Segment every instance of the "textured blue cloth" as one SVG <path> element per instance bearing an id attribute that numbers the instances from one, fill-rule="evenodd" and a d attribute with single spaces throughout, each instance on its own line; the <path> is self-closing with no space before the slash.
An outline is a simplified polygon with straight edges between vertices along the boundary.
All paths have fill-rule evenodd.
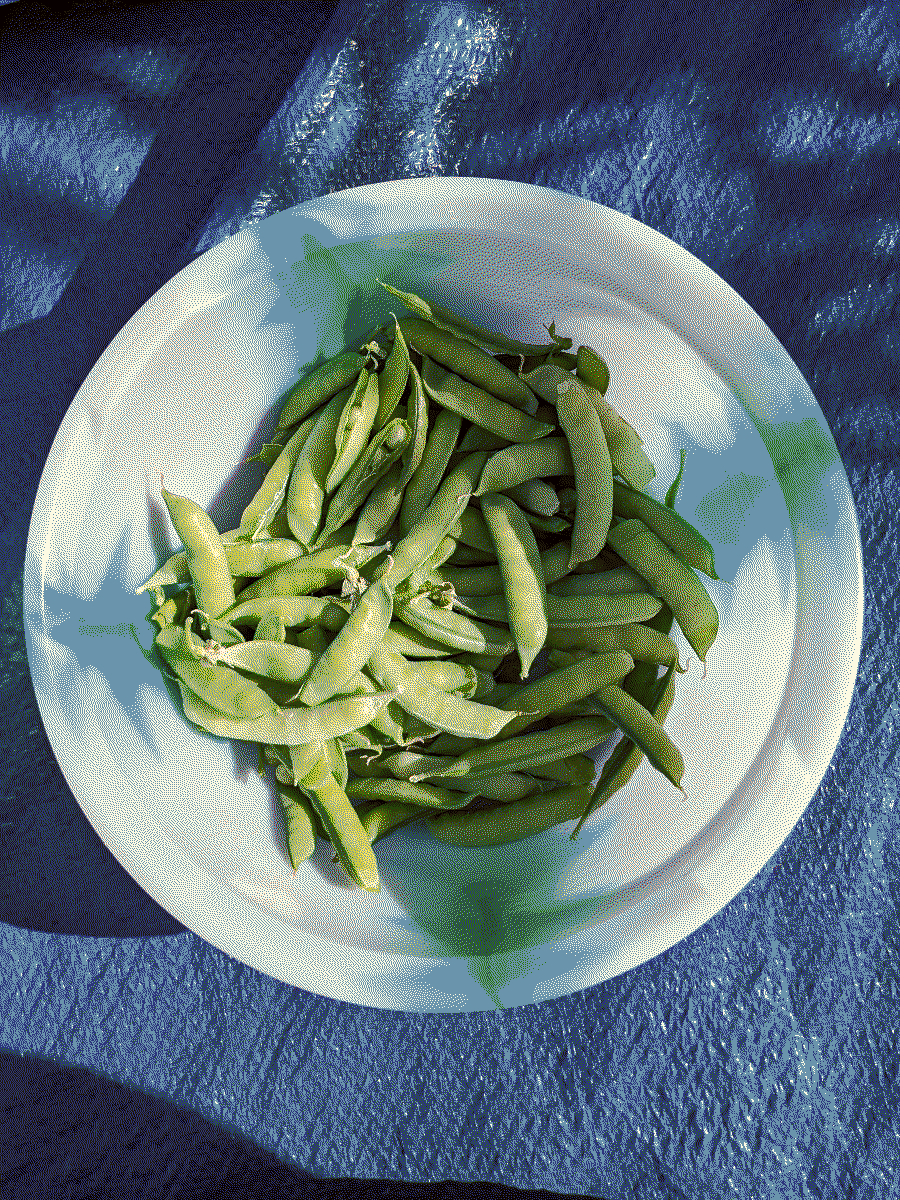
<path id="1" fill-rule="evenodd" d="M 900 553 L 900 32 L 894 3 L 856 0 L 809 5 L 752 0 L 731 9 L 698 0 L 546 3 L 372 3 L 73 5 L 62 18 L 35 3 L 4 6 L 2 152 L 2 645 L 4 805 L 0 942 L 0 1046 L 5 1047 L 6 1196 L 316 1195 L 309 1180 L 478 1181 L 615 1199 L 900 1197 L 898 887 Z M 21 629 L 21 573 L 27 524 L 44 459 L 64 410 L 111 337 L 168 277 L 227 234 L 298 201 L 367 182 L 432 174 L 502 177 L 555 187 L 630 213 L 680 243 L 724 277 L 770 326 L 804 373 L 833 431 L 857 504 L 865 565 L 866 615 L 860 674 L 839 749 L 811 805 L 773 860 L 716 918 L 668 952 L 623 976 L 563 999 L 494 1014 L 415 1015 L 373 1010 L 311 996 L 245 968 L 183 929 L 132 883 L 94 835 L 59 773 L 34 704 Z M 370 1195 L 420 1195 L 399 1185 Z M 334 1182 L 321 1195 L 357 1194 Z"/>

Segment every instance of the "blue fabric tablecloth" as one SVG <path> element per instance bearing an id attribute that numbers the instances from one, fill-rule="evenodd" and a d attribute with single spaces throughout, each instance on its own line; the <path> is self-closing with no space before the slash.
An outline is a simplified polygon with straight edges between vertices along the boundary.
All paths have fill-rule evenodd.
<path id="1" fill-rule="evenodd" d="M 3 834 L 0 981 L 5 1197 L 381 1195 L 471 1195 L 445 1180 L 621 1199 L 900 1197 L 898 1042 L 900 873 L 897 663 L 900 659 L 900 306 L 900 28 L 891 2 L 750 0 L 731 9 L 698 0 L 547 4 L 507 1 L 370 3 L 72 4 L 61 14 L 39 4 L 4 5 L 2 110 L 2 534 Z M 570 997 L 504 1012 L 449 1016 L 400 1014 L 330 1001 L 281 984 L 240 965 L 179 926 L 133 883 L 96 838 L 60 775 L 37 712 L 24 653 L 20 582 L 28 520 L 44 459 L 66 407 L 112 336 L 160 285 L 196 255 L 246 224 L 311 197 L 365 183 L 421 175 L 507 177 L 585 196 L 638 218 L 686 247 L 726 279 L 772 329 L 804 373 L 833 431 L 857 504 L 865 565 L 866 609 L 861 668 L 842 742 L 812 803 L 776 856 L 712 922 L 645 966 Z M 365 1192 L 339 1180 L 383 1180 Z"/>

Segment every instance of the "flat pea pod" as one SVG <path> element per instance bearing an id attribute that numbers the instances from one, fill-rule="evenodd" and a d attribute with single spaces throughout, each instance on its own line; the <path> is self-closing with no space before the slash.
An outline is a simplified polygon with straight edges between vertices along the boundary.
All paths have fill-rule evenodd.
<path id="1" fill-rule="evenodd" d="M 288 784 L 279 782 L 274 786 L 280 804 L 284 822 L 286 845 L 291 868 L 296 872 L 301 865 L 311 857 L 315 850 L 316 838 L 316 816 L 308 799 L 299 789 Z"/>
<path id="2" fill-rule="evenodd" d="M 436 417 L 426 440 L 420 462 L 407 484 L 399 511 L 399 525 L 404 534 L 414 526 L 431 502 L 444 476 L 462 426 L 462 419 L 450 410 L 442 409 Z"/>
<path id="3" fill-rule="evenodd" d="M 647 590 L 647 583 L 637 572 L 630 568 L 620 568 L 602 572 L 573 574 L 556 583 L 552 590 L 555 595 L 566 596 L 585 596 L 616 595 L 643 592 Z"/>
<path id="4" fill-rule="evenodd" d="M 357 393 L 359 382 L 355 388 L 346 388 L 334 395 L 320 412 L 315 425 L 301 449 L 290 476 L 285 499 L 285 512 L 291 532 L 305 550 L 310 548 L 320 524 L 328 474 L 334 463 L 340 423 L 344 419 L 350 401 Z M 359 378 L 368 381 L 368 372 L 362 371 Z"/>
<path id="5" fill-rule="evenodd" d="M 386 705 L 396 698 L 394 693 L 378 692 L 372 695 L 344 697 L 312 708 L 298 707 L 277 708 L 274 714 L 266 713 L 259 717 L 240 720 L 229 717 L 215 710 L 179 680 L 185 715 L 188 720 L 218 737 L 274 745 L 300 745 L 315 741 L 325 741 L 368 725 Z"/>
<path id="6" fill-rule="evenodd" d="M 275 461 L 268 470 L 258 490 L 243 511 L 239 528 L 241 534 L 256 539 L 274 517 L 285 497 L 291 473 L 303 447 L 316 425 L 318 414 L 314 413 L 304 420 L 290 438 Z"/>
<path id="7" fill-rule="evenodd" d="M 358 459 L 371 433 L 379 403 L 379 375 L 364 371 L 356 387 L 348 400 L 340 420 L 336 440 L 336 453 L 325 480 L 325 492 L 330 495 L 338 488 Z"/>
<path id="8" fill-rule="evenodd" d="M 388 422 L 375 436 L 364 450 L 330 501 L 322 529 L 316 539 L 317 546 L 347 522 L 368 497 L 377 483 L 405 451 L 410 441 L 412 431 L 404 420 L 398 418 Z"/>
<path id="9" fill-rule="evenodd" d="M 533 443 L 512 445 L 496 451 L 486 463 L 476 496 L 488 491 L 503 491 L 538 478 L 573 475 L 573 466 L 568 444 L 564 437 L 549 436 Z"/>
<path id="10" fill-rule="evenodd" d="M 313 656 L 308 649 L 276 640 L 266 640 L 255 637 L 252 641 L 244 642 L 220 650 L 216 661 L 229 667 L 278 681 L 299 683 L 306 678 L 312 666 Z"/>
<path id="11" fill-rule="evenodd" d="M 664 633 L 647 624 L 630 623 L 621 625 L 595 628 L 587 627 L 551 628 L 548 634 L 547 645 L 554 649 L 609 653 L 614 652 L 624 652 L 630 654 L 636 661 L 666 666 L 678 663 L 677 645 Z"/>
<path id="12" fill-rule="evenodd" d="M 470 455 L 449 472 L 423 515 L 397 545 L 386 569 L 379 569 L 378 575 L 392 592 L 432 555 L 466 506 L 488 455 L 483 452 Z"/>
<path id="13" fill-rule="evenodd" d="M 422 355 L 432 359 L 444 367 L 495 396 L 528 413 L 536 410 L 537 400 L 530 388 L 521 378 L 473 344 L 437 328 L 425 320 L 417 318 L 404 318 L 399 323 L 407 343 L 414 346 Z"/>
<path id="14" fill-rule="evenodd" d="M 202 508 L 190 499 L 173 494 L 162 488 L 162 495 L 173 523 L 187 554 L 187 563 L 194 589 L 197 606 L 211 617 L 217 617 L 234 602 L 234 587 L 222 539 L 212 521 Z"/>
<path id="15" fill-rule="evenodd" d="M 464 847 L 489 847 L 516 841 L 541 833 L 555 826 L 579 817 L 591 797 L 591 789 L 583 786 L 564 786 L 552 791 L 513 802 L 501 808 L 461 813 L 448 813 L 427 818 L 427 824 L 434 837 L 446 844 Z"/>
<path id="16" fill-rule="evenodd" d="M 391 776 L 376 776 L 368 778 L 356 778 L 348 782 L 346 790 L 349 798 L 357 801 L 370 799 L 384 802 L 396 800 L 432 809 L 450 809 L 462 807 L 470 802 L 470 797 L 466 794 L 435 787 L 421 783 L 417 784 Z"/>
<path id="17" fill-rule="evenodd" d="M 526 443 L 535 441 L 551 433 L 554 426 L 536 421 L 521 409 L 500 399 L 462 377 L 445 370 L 431 358 L 424 356 L 421 374 L 426 393 L 434 402 L 457 413 L 474 424 L 509 441 Z"/>
<path id="18" fill-rule="evenodd" d="M 362 826 L 372 845 L 391 832 L 425 816 L 429 810 L 425 807 L 410 803 L 395 801 L 375 805 L 360 816 Z"/>
<path id="19" fill-rule="evenodd" d="M 543 647 L 548 629 L 546 590 L 539 551 L 531 528 L 521 509 L 509 498 L 497 493 L 486 493 L 481 498 L 482 512 L 495 546 L 504 586 L 508 620 L 520 662 L 522 679 L 527 676 L 537 655 Z"/>
<path id="20" fill-rule="evenodd" d="M 514 714 L 500 710 L 490 705 L 468 700 L 435 687 L 422 680 L 399 655 L 393 654 L 382 646 L 377 646 L 371 654 L 368 665 L 370 672 L 381 687 L 397 692 L 397 704 L 411 715 L 437 729 L 483 740 L 493 738 L 512 718 Z"/>
<path id="21" fill-rule="evenodd" d="M 395 316 L 394 318 L 394 344 L 381 372 L 379 383 L 379 399 L 374 424 L 376 430 L 382 428 L 391 417 L 402 399 L 409 378 L 410 360 L 407 348 Z"/>
<path id="22" fill-rule="evenodd" d="M 337 545 L 301 555 L 271 570 L 240 591 L 236 602 L 241 603 L 251 599 L 272 596 L 294 596 L 305 595 L 345 580 L 356 581 L 359 577 L 358 567 L 374 557 L 375 547 Z"/>
<path id="23" fill-rule="evenodd" d="M 701 572 L 715 580 L 719 578 L 715 572 L 714 555 L 710 544 L 697 529 L 670 507 L 643 492 L 639 492 L 616 480 L 613 493 L 613 510 L 618 517 L 639 519 L 662 540 L 683 564 Z"/>
<path id="24" fill-rule="evenodd" d="M 541 354 L 554 347 L 531 345 L 512 340 L 501 334 L 492 332 L 475 325 L 453 312 L 410 292 L 400 291 L 378 280 L 379 284 L 392 295 L 401 300 L 410 310 L 437 327 L 458 338 L 464 338 L 476 345 L 490 346 L 494 349 L 518 355 Z"/>
<path id="25" fill-rule="evenodd" d="M 602 397 L 607 390 L 610 380 L 609 370 L 604 360 L 591 347 L 583 345 L 578 348 L 575 365 L 580 378 L 596 389 Z"/>
<path id="26" fill-rule="evenodd" d="M 505 656 L 514 649 L 512 640 L 495 627 L 472 620 L 460 613 L 436 607 L 426 596 L 420 595 L 395 605 L 395 614 L 401 622 L 422 633 L 433 642 L 467 652 Z"/>
<path id="27" fill-rule="evenodd" d="M 718 632 L 718 613 L 707 591 L 695 573 L 681 562 L 665 543 L 639 519 L 627 519 L 610 529 L 610 545 L 624 560 L 646 579 L 653 589 L 670 607 L 678 624 L 687 640 L 699 657 L 703 661 Z"/>
<path id="28" fill-rule="evenodd" d="M 592 655 L 564 668 L 551 672 L 518 688 L 498 704 L 501 709 L 518 710 L 518 715 L 506 726 L 500 736 L 504 738 L 515 734 L 571 703 L 589 696 L 603 688 L 622 681 L 634 666 L 634 660 L 626 652 Z"/>
<path id="29" fill-rule="evenodd" d="M 377 865 L 369 838 L 351 802 L 330 770 L 327 757 L 323 754 L 314 769 L 299 781 L 298 786 L 308 795 L 334 846 L 338 859 L 350 878 L 365 890 L 379 891 L 380 883 Z"/>
<path id="30" fill-rule="evenodd" d="M 594 629 L 601 626 L 625 625 L 648 620 L 661 608 L 661 602 L 657 597 L 646 593 L 631 593 L 608 596 L 559 596 L 548 592 L 545 602 L 545 608 L 548 630 L 570 627 Z M 506 596 L 483 596 L 479 597 L 459 597 L 456 603 L 476 619 L 483 621 L 509 622 Z"/>
<path id="31" fill-rule="evenodd" d="M 459 567 L 443 566 L 434 572 L 435 578 L 441 582 L 450 583 L 459 594 L 467 596 L 480 596 L 500 593 L 504 586 L 502 573 L 498 564 L 478 567 Z M 565 577 L 568 571 L 569 547 L 568 542 L 560 542 L 540 554 L 541 565 L 546 587 Z"/>
<path id="32" fill-rule="evenodd" d="M 596 694 L 597 699 L 607 715 L 628 738 L 637 745 L 655 768 L 680 789 L 684 771 L 684 762 L 681 754 L 662 727 L 642 705 L 620 687 L 613 684 L 599 690 Z"/>
<path id="33" fill-rule="evenodd" d="M 511 767 L 526 772 L 537 766 L 576 754 L 586 753 L 601 743 L 607 736 L 607 723 L 597 718 L 582 718 L 546 731 L 520 735 L 469 750 L 437 769 L 431 764 L 422 768 L 422 772 L 410 776 L 413 783 L 428 778 L 442 778 L 475 775 L 489 771 L 494 772 Z"/>
<path id="34" fill-rule="evenodd" d="M 217 713 L 237 720 L 252 719 L 276 713 L 276 706 L 263 690 L 228 667 L 216 665 L 203 656 L 200 644 L 195 645 L 187 627 L 171 625 L 160 630 L 153 643 L 176 676 Z"/>
<path id="35" fill-rule="evenodd" d="M 390 623 L 393 610 L 393 596 L 383 582 L 376 582 L 366 588 L 335 638 L 314 665 L 300 693 L 300 703 L 311 705 L 320 703 L 332 696 L 341 685 L 349 681 L 369 659 L 376 647 L 380 645 Z"/>
<path id="36" fill-rule="evenodd" d="M 357 378 L 365 363 L 364 356 L 354 351 L 342 353 L 323 364 L 292 387 L 285 397 L 277 426 L 279 430 L 293 425 L 324 402 L 329 400 Z"/>

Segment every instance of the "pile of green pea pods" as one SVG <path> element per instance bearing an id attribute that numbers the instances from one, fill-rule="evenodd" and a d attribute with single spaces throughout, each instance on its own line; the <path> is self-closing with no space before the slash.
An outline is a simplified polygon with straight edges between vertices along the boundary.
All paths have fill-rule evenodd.
<path id="1" fill-rule="evenodd" d="M 717 579 L 710 544 L 673 509 L 685 461 L 663 504 L 644 491 L 656 474 L 637 433 L 606 401 L 609 370 L 596 352 L 548 329 L 549 343 L 529 346 L 486 331 L 410 293 L 387 288 L 411 312 L 304 377 L 284 396 L 276 432 L 255 458 L 269 469 L 235 529 L 221 535 L 197 503 L 162 490 L 182 547 L 139 590 L 154 593 L 159 666 L 180 690 L 186 719 L 211 734 L 258 744 L 261 774 L 271 766 L 294 870 L 314 852 L 317 838 L 329 839 L 347 874 L 363 889 L 380 888 L 373 843 L 401 825 L 425 819 L 433 835 L 450 845 L 483 846 L 516 840 L 571 820 L 582 821 L 631 778 L 643 757 L 679 789 L 685 762 L 663 727 L 673 701 L 679 655 L 669 634 L 674 620 L 702 661 L 718 631 L 718 613 L 696 572 Z M 623 734 L 597 779 L 591 752 L 618 729 Z M 544 651 L 547 671 L 531 670 Z"/>

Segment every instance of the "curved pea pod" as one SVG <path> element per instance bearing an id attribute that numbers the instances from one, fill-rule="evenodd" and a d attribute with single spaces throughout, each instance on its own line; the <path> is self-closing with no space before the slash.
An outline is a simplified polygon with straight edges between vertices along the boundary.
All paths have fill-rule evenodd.
<path id="1" fill-rule="evenodd" d="M 445 659 L 454 655 L 454 647 L 435 641 L 416 629 L 395 620 L 391 624 L 383 639 L 386 648 L 412 659 Z"/>
<path id="2" fill-rule="evenodd" d="M 275 461 L 268 470 L 259 489 L 243 511 L 239 529 L 241 534 L 254 539 L 265 529 L 280 507 L 286 494 L 291 474 L 298 458 L 318 419 L 318 414 L 313 414 L 304 421 L 292 435 Z"/>
<path id="3" fill-rule="evenodd" d="M 286 627 L 304 627 L 318 625 L 336 631 L 345 621 L 350 608 L 349 602 L 333 597 L 303 596 L 261 596 L 239 601 L 222 616 L 235 625 L 257 625 L 259 621 L 271 614 L 277 614 Z"/>
<path id="4" fill-rule="evenodd" d="M 210 518 L 200 506 L 190 499 L 173 494 L 162 488 L 162 494 L 174 526 L 182 541 L 187 557 L 188 568 L 195 592 L 197 606 L 211 617 L 217 617 L 234 602 L 234 587 L 221 537 Z"/>
<path id="5" fill-rule="evenodd" d="M 423 356 L 422 379 L 427 395 L 436 403 L 455 412 L 475 425 L 509 441 L 518 442 L 533 442 L 551 433 L 554 426 L 535 420 L 516 406 L 498 398 L 459 375 L 447 371 L 431 358 Z"/>
<path id="6" fill-rule="evenodd" d="M 468 700 L 434 687 L 421 679 L 402 658 L 378 646 L 369 658 L 369 669 L 380 686 L 396 691 L 398 706 L 434 728 L 483 740 L 493 738 L 516 715 L 482 703 Z"/>
<path id="7" fill-rule="evenodd" d="M 423 634 L 433 642 L 467 652 L 505 656 L 514 650 L 513 641 L 499 629 L 470 619 L 462 614 L 438 607 L 430 602 L 427 596 L 421 594 L 396 605 L 395 614 L 400 621 Z"/>
<path id="8" fill-rule="evenodd" d="M 451 458 L 451 462 L 455 461 L 457 455 L 482 450 L 494 452 L 508 445 L 509 439 L 493 433 L 476 425 L 472 424 L 460 440 Z"/>
<path id="9" fill-rule="evenodd" d="M 662 540 L 683 564 L 701 572 L 717 581 L 712 547 L 697 529 L 670 507 L 643 492 L 639 492 L 616 480 L 614 484 L 613 509 L 618 517 L 639 519 Z"/>
<path id="10" fill-rule="evenodd" d="M 548 634 L 547 645 L 555 649 L 610 653 L 623 652 L 630 654 L 636 661 L 666 666 L 674 664 L 679 671 L 677 646 L 666 634 L 646 624 L 634 623 L 630 624 L 596 628 L 588 627 L 551 628 Z"/>
<path id="11" fill-rule="evenodd" d="M 457 414 L 447 409 L 441 409 L 428 432 L 418 465 L 406 483 L 402 496 L 398 522 L 402 533 L 408 533 L 434 498 L 443 478 L 461 430 L 462 420 Z M 413 380 L 419 377 L 417 372 Z"/>
<path id="12" fill-rule="evenodd" d="M 464 794 L 469 802 L 476 797 L 505 804 L 522 799 L 538 791 L 547 790 L 547 785 L 533 775 L 507 770 L 507 771 L 479 773 L 467 777 L 447 779 L 443 781 L 448 789 L 458 790 Z"/>
<path id="13" fill-rule="evenodd" d="M 482 516 L 475 508 L 467 507 L 462 512 L 458 520 L 451 526 L 450 535 L 466 546 L 494 555 L 496 551 L 488 528 Z"/>
<path id="14" fill-rule="evenodd" d="M 589 384 L 582 382 L 582 387 L 596 410 L 606 438 L 614 471 L 633 487 L 639 490 L 646 488 L 655 476 L 655 468 L 644 450 L 641 438 L 630 424 Z"/>
<path id="15" fill-rule="evenodd" d="M 278 613 L 271 613 L 257 624 L 253 636 L 253 640 L 281 643 L 285 643 L 287 635 L 286 627 Z"/>
<path id="16" fill-rule="evenodd" d="M 218 654 L 217 662 L 233 668 L 278 681 L 299 683 L 308 675 L 314 658 L 308 649 L 279 641 L 255 639 L 222 649 Z"/>
<path id="17" fill-rule="evenodd" d="M 640 749 L 655 768 L 680 789 L 684 770 L 684 762 L 680 752 L 665 732 L 662 727 L 642 705 L 620 687 L 611 685 L 597 691 L 597 698 L 607 716 Z"/>
<path id="18" fill-rule="evenodd" d="M 389 422 L 376 434 L 362 453 L 329 503 L 324 524 L 315 542 L 316 547 L 352 518 L 380 480 L 405 452 L 411 438 L 411 430 L 406 421 L 396 418 Z"/>
<path id="19" fill-rule="evenodd" d="M 293 386 L 284 397 L 277 428 L 281 429 L 289 427 L 339 392 L 357 378 L 365 363 L 365 357 L 354 350 L 342 353 L 323 364 Z"/>
<path id="20" fill-rule="evenodd" d="M 606 722 L 596 718 L 582 718 L 546 731 L 520 735 L 467 750 L 447 764 L 436 768 L 430 763 L 422 765 L 421 772 L 410 777 L 414 783 L 427 778 L 440 778 L 469 776 L 511 768 L 526 772 L 543 764 L 592 750 L 608 736 Z"/>
<path id="21" fill-rule="evenodd" d="M 638 519 L 628 519 L 610 529 L 610 545 L 624 560 L 646 579 L 653 589 L 668 605 L 688 642 L 703 661 L 718 632 L 718 613 L 707 591 L 694 572 L 683 564 L 662 540 Z"/>
<path id="22" fill-rule="evenodd" d="M 336 437 L 336 454 L 325 479 L 325 492 L 330 494 L 339 487 L 359 457 L 372 431 L 379 404 L 379 376 L 364 370 L 352 394 L 347 401 L 339 422 Z"/>
<path id="23" fill-rule="evenodd" d="M 379 692 L 372 695 L 344 697 L 312 708 L 300 707 L 276 708 L 274 713 L 265 713 L 259 718 L 239 720 L 226 716 L 214 709 L 179 680 L 186 718 L 215 736 L 272 745 L 300 745 L 315 741 L 325 741 L 368 725 L 386 705 L 396 698 L 394 693 Z"/>
<path id="24" fill-rule="evenodd" d="M 554 488 L 542 480 L 531 480 L 532 481 L 506 489 L 505 493 L 522 508 L 528 512 L 548 518 L 554 517 L 560 510 L 560 500 Z"/>
<path id="25" fill-rule="evenodd" d="M 504 585 L 507 616 L 519 658 L 522 678 L 527 676 L 537 655 L 543 647 L 548 630 L 547 597 L 540 556 L 533 532 L 520 508 L 509 498 L 497 493 L 486 493 L 481 497 L 482 511 L 496 550 Z"/>
<path id="26" fill-rule="evenodd" d="M 609 370 L 604 360 L 590 346 L 582 345 L 577 350 L 575 365 L 580 378 L 593 387 L 603 396 L 608 388 L 610 380 Z"/>
<path id="27" fill-rule="evenodd" d="M 403 493 L 399 486 L 403 468 L 400 463 L 395 463 L 373 489 L 358 516 L 351 541 L 355 545 L 381 541 L 387 534 L 401 506 Z"/>
<path id="28" fill-rule="evenodd" d="M 508 804 L 502 808 L 462 813 L 448 813 L 427 818 L 427 824 L 434 837 L 446 844 L 467 847 L 486 847 L 516 841 L 545 831 L 555 826 L 579 817 L 592 795 L 589 787 L 565 786 L 549 792 L 533 796 Z"/>
<path id="29" fill-rule="evenodd" d="M 360 816 L 361 824 L 372 845 L 391 832 L 424 817 L 430 809 L 416 804 L 393 801 L 372 806 Z"/>
<path id="30" fill-rule="evenodd" d="M 482 552 L 460 543 L 448 562 L 452 567 L 464 567 L 488 565 L 496 565 L 496 552 Z"/>
<path id="31" fill-rule="evenodd" d="M 457 567 L 445 566 L 437 569 L 434 574 L 437 581 L 452 584 L 458 594 L 468 596 L 479 596 L 497 594 L 501 592 L 505 586 L 499 564 L 477 567 Z M 541 567 L 546 587 L 564 577 L 568 571 L 569 545 L 565 542 L 561 542 L 540 554 Z"/>
<path id="32" fill-rule="evenodd" d="M 402 399 L 408 381 L 411 365 L 407 347 L 395 316 L 394 319 L 394 343 L 382 370 L 379 382 L 379 400 L 374 423 L 374 429 L 381 429 L 390 418 Z"/>
<path id="33" fill-rule="evenodd" d="M 512 445 L 496 451 L 485 465 L 476 494 L 501 491 L 533 480 L 550 476 L 567 476 L 573 474 L 573 466 L 568 444 L 565 438 L 557 436 L 548 436 L 532 443 Z"/>
<path id="34" fill-rule="evenodd" d="M 300 693 L 301 702 L 307 704 L 319 703 L 333 695 L 340 686 L 350 680 L 369 659 L 375 648 L 381 643 L 390 623 L 393 610 L 393 597 L 382 582 L 376 582 L 366 588 L 341 629 L 312 669 Z"/>
<path id="35" fill-rule="evenodd" d="M 327 757 L 324 753 L 314 769 L 297 784 L 308 796 L 334 846 L 338 859 L 351 879 L 367 891 L 378 891 L 380 887 L 379 874 L 369 838 L 351 802 L 330 770 Z"/>
<path id="36" fill-rule="evenodd" d="M 445 692 L 453 692 L 468 699 L 476 693 L 479 683 L 479 673 L 471 666 L 465 665 L 457 660 L 447 659 L 432 659 L 413 663 L 406 662 L 407 668 L 412 669 L 420 680 Z"/>
<path id="37" fill-rule="evenodd" d="M 316 835 L 315 828 L 316 820 L 314 812 L 308 799 L 299 789 L 288 784 L 279 782 L 274 786 L 280 804 L 284 822 L 286 844 L 290 865 L 295 872 L 315 851 Z"/>
<path id="38" fill-rule="evenodd" d="M 300 596 L 345 581 L 355 585 L 360 579 L 358 568 L 373 558 L 382 548 L 378 547 L 338 544 L 303 554 L 271 570 L 241 590 L 237 598 L 237 603 L 268 596 Z"/>
<path id="39" fill-rule="evenodd" d="M 418 316 L 457 338 L 463 338 L 471 341 L 475 344 L 518 355 L 539 354 L 552 350 L 553 346 L 540 346 L 527 344 L 512 340 L 501 334 L 492 332 L 475 325 L 453 312 L 410 292 L 400 291 L 378 280 L 379 285 L 392 295 L 401 300 L 403 304 Z"/>
<path id="40" fill-rule="evenodd" d="M 661 601 L 648 593 L 639 593 L 608 596 L 560 596 L 548 593 L 546 597 L 546 617 L 550 630 L 567 627 L 593 629 L 602 626 L 623 625 L 647 620 L 660 610 Z M 478 597 L 459 597 L 456 602 L 479 621 L 508 622 L 507 600 L 505 596 L 482 596 Z"/>
<path id="41" fill-rule="evenodd" d="M 439 329 L 428 321 L 418 318 L 404 318 L 398 323 L 408 344 L 413 346 L 423 355 L 500 399 L 528 413 L 533 413 L 537 407 L 537 398 L 525 382 L 518 376 L 472 343 Z"/>
<path id="42" fill-rule="evenodd" d="M 406 780 L 389 776 L 375 776 L 366 778 L 356 778 L 349 781 L 346 789 L 348 797 L 353 800 L 400 801 L 432 809 L 450 809 L 462 807 L 470 802 L 471 797 L 467 794 L 452 791 L 423 784 L 414 784 Z"/>
<path id="43" fill-rule="evenodd" d="M 236 720 L 252 719 L 273 715 L 277 710 L 276 706 L 263 690 L 228 667 L 216 665 L 202 655 L 201 646 L 195 646 L 187 627 L 171 625 L 163 628 L 156 637 L 154 644 L 176 676 L 217 713 Z"/>
<path id="44" fill-rule="evenodd" d="M 646 581 L 635 571 L 630 568 L 620 568 L 602 572 L 573 574 L 556 583 L 552 589 L 553 594 L 561 596 L 590 596 L 632 594 L 646 591 L 647 587 Z"/>
<path id="45" fill-rule="evenodd" d="M 315 425 L 301 448 L 290 476 L 285 498 L 285 512 L 291 532 L 306 551 L 310 548 L 320 524 L 326 488 L 326 480 L 335 460 L 336 448 L 341 422 L 346 421 L 351 401 L 358 392 L 358 383 L 356 388 L 345 388 L 332 397 L 318 415 Z M 368 381 L 368 372 L 362 371 L 359 378 Z"/>
<path id="46" fill-rule="evenodd" d="M 571 703 L 589 696 L 603 688 L 622 681 L 634 666 L 634 660 L 626 652 L 592 655 L 564 668 L 549 673 L 516 689 L 500 703 L 499 707 L 506 710 L 517 710 L 518 714 L 505 728 L 500 736 L 504 738 L 513 735 Z"/>

